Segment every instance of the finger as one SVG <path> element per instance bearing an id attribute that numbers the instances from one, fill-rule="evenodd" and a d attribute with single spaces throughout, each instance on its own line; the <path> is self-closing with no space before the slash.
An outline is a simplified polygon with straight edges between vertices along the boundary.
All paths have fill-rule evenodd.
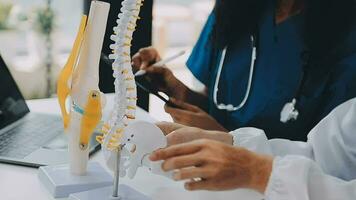
<path id="1" fill-rule="evenodd" d="M 139 50 L 132 58 L 132 64 L 135 68 L 137 71 L 141 66 L 143 61 L 144 62 L 154 62 L 155 58 L 157 57 L 157 53 L 155 49 L 151 47 L 147 47 Z"/>
<path id="2" fill-rule="evenodd" d="M 178 117 L 171 115 L 172 118 L 174 123 L 184 123 L 182 119 Z"/>
<path id="3" fill-rule="evenodd" d="M 166 74 L 169 69 L 168 69 L 165 67 L 153 67 L 149 66 L 145 69 L 147 74 L 153 74 L 151 75 L 162 74 Z"/>
<path id="4" fill-rule="evenodd" d="M 191 118 L 191 117 L 194 113 L 192 111 L 186 110 L 179 108 L 174 108 L 170 106 L 167 104 L 165 104 L 164 108 L 167 113 L 171 115 L 173 116 L 171 117 L 180 118 Z"/>
<path id="5" fill-rule="evenodd" d="M 151 65 L 152 64 L 160 60 L 158 53 L 155 49 L 151 47 L 147 47 L 139 50 L 139 53 L 141 57 L 142 62 L 140 68 L 141 69 L 145 69 Z"/>
<path id="6" fill-rule="evenodd" d="M 177 107 L 181 108 L 185 110 L 188 110 L 196 112 L 198 112 L 203 111 L 200 108 L 194 105 L 178 100 L 174 98 L 170 98 L 170 100 L 173 104 L 179 106 Z"/>
<path id="7" fill-rule="evenodd" d="M 194 154 L 192 154 L 174 157 L 166 160 L 162 165 L 162 169 L 165 171 L 169 171 L 177 169 L 181 169 L 183 168 L 199 166 L 199 165 L 203 164 L 203 161 L 200 155 L 196 153 Z"/>
<path id="8" fill-rule="evenodd" d="M 189 125 L 192 120 L 194 113 L 184 113 L 184 114 L 179 111 L 177 112 L 168 113 L 171 115 L 171 116 L 175 124 L 176 123 L 182 124 L 186 125 Z"/>
<path id="9" fill-rule="evenodd" d="M 166 136 L 167 140 L 167 146 L 170 146 L 179 144 L 184 143 L 184 138 L 175 131 L 172 132 Z"/>
<path id="10" fill-rule="evenodd" d="M 175 112 L 169 111 L 170 112 L 166 112 L 171 115 L 172 118 L 175 123 L 182 124 L 186 126 L 196 127 L 194 122 L 195 122 L 197 117 L 200 117 L 196 115 L 197 114 L 190 111 L 186 112 L 182 111 L 173 111 Z"/>
<path id="11" fill-rule="evenodd" d="M 176 130 L 175 130 L 171 132 L 171 133 L 166 136 L 167 140 L 167 145 L 170 146 L 175 145 L 192 141 L 196 138 L 194 137 L 198 135 L 196 129 L 191 129 L 181 128 Z"/>
<path id="12" fill-rule="evenodd" d="M 217 190 L 216 186 L 212 180 L 207 179 L 203 179 L 199 181 L 194 181 L 186 182 L 184 186 L 185 186 L 186 189 L 191 191 L 200 190 Z"/>
<path id="13" fill-rule="evenodd" d="M 155 124 L 162 130 L 162 132 L 166 135 L 167 135 L 176 130 L 182 128 L 186 127 L 185 126 L 180 124 L 168 122 L 159 122 Z"/>
<path id="14" fill-rule="evenodd" d="M 201 143 L 191 142 L 188 143 L 180 144 L 168 147 L 168 148 L 158 150 L 154 152 L 150 155 L 150 160 L 155 161 L 162 160 L 166 160 L 173 157 L 190 154 L 193 154 L 201 150 Z"/>
<path id="15" fill-rule="evenodd" d="M 209 173 L 206 169 L 199 167 L 192 167 L 190 168 L 185 168 L 178 171 L 173 174 L 173 179 L 177 181 L 189 179 L 198 179 L 198 178 L 202 179 L 207 178 L 209 177 Z"/>
<path id="16" fill-rule="evenodd" d="M 133 68 L 135 71 L 139 70 L 140 67 L 142 62 L 141 57 L 139 53 L 136 53 L 132 58 L 132 63 L 131 63 L 133 67 Z"/>
<path id="17" fill-rule="evenodd" d="M 153 58 L 157 57 L 158 56 L 158 52 L 157 51 L 154 47 L 150 46 L 151 47 L 146 47 L 139 49 L 139 53 L 145 56 L 147 56 Z"/>

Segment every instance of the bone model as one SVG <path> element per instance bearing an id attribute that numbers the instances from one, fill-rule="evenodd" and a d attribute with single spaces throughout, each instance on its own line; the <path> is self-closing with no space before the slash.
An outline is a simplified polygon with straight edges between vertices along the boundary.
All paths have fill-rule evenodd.
<path id="1" fill-rule="evenodd" d="M 113 107 L 110 119 L 103 125 L 102 129 L 103 135 L 96 138 L 101 143 L 102 143 L 104 155 L 106 157 L 109 166 L 113 166 L 116 161 L 115 153 L 121 153 L 122 147 L 121 140 L 123 136 L 125 128 L 129 123 L 130 121 L 135 119 L 135 115 L 137 98 L 137 94 L 135 81 L 131 66 L 130 50 L 133 33 L 135 29 L 137 20 L 139 19 L 140 8 L 142 4 L 142 0 L 125 0 L 122 2 L 121 13 L 118 15 L 117 26 L 113 28 L 114 33 L 110 38 L 115 42 L 109 47 L 113 50 L 113 54 L 109 55 L 109 58 L 114 60 L 112 65 L 114 78 L 115 92 L 114 107 Z"/>
<path id="2" fill-rule="evenodd" d="M 114 52 L 108 57 L 114 60 L 112 65 L 113 71 L 115 90 L 115 103 L 109 120 L 103 125 L 102 130 L 103 135 L 97 137 L 97 140 L 102 144 L 102 148 L 109 167 L 114 170 L 119 170 L 114 167 L 119 168 L 121 177 L 127 174 L 130 178 L 134 177 L 138 167 L 145 166 L 149 168 L 152 172 L 165 175 L 160 169 L 160 164 L 150 162 L 147 158 L 150 153 L 157 149 L 166 147 L 167 144 L 166 139 L 160 129 L 153 124 L 142 122 L 134 122 L 136 109 L 137 95 L 135 80 L 131 65 L 130 50 L 133 33 L 136 27 L 136 23 L 139 18 L 139 13 L 143 0 L 124 0 L 122 3 L 121 13 L 118 15 L 117 26 L 113 28 L 114 34 L 110 37 L 114 42 L 110 47 Z"/>
<path id="3" fill-rule="evenodd" d="M 99 63 L 105 32 L 108 15 L 110 8 L 110 4 L 98 1 L 92 1 L 90 10 L 89 17 L 83 16 L 79 30 L 72 51 L 68 60 L 59 77 L 57 87 L 57 93 L 62 113 L 65 131 L 68 133 L 69 142 L 68 147 L 69 147 L 70 169 L 72 174 L 77 175 L 85 175 L 86 173 L 89 156 L 89 141 L 92 134 L 101 120 L 103 105 L 105 101 L 104 96 L 100 91 L 98 86 L 99 82 Z"/>
<path id="4" fill-rule="evenodd" d="M 113 71 L 113 75 L 115 79 L 114 86 L 115 84 L 115 95 L 113 111 L 109 121 L 105 123 L 102 129 L 103 135 L 97 137 L 97 140 L 103 144 L 105 148 L 103 149 L 113 150 L 118 149 L 120 145 L 119 141 L 122 136 L 125 127 L 131 120 L 135 119 L 135 115 L 137 98 L 137 94 L 135 81 L 131 66 L 130 50 L 132 37 L 135 28 L 139 13 L 142 0 L 124 0 L 122 4 L 121 12 L 117 21 L 117 25 L 114 29 L 114 34 L 110 37 L 115 43 L 109 47 L 113 50 L 113 54 L 109 55 L 109 58 L 114 60 L 112 65 Z"/>

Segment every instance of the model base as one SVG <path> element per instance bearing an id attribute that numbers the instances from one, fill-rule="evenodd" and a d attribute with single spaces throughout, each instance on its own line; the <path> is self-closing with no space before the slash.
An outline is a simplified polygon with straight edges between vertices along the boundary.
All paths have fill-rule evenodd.
<path id="1" fill-rule="evenodd" d="M 69 196 L 70 194 L 94 189 L 108 186 L 112 186 L 113 177 L 98 163 L 93 162 L 88 164 L 87 172 L 86 175 L 80 176 L 74 175 L 70 173 L 69 165 L 64 165 L 50 166 L 40 167 L 38 176 L 40 181 L 54 198 L 64 198 Z"/>
<path id="2" fill-rule="evenodd" d="M 143 194 L 126 185 L 120 185 L 119 188 L 119 197 L 114 197 L 112 196 L 113 188 L 111 187 L 106 187 L 93 190 L 79 193 L 73 194 L 70 195 L 69 200 L 99 200 L 97 199 L 104 200 L 150 200 L 152 199 Z"/>

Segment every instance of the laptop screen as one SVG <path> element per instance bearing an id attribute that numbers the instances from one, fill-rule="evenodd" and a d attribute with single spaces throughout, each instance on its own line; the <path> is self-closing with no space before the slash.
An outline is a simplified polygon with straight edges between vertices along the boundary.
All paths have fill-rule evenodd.
<path id="1" fill-rule="evenodd" d="M 27 106 L 25 101 L 16 84 L 5 63 L 0 55 L 0 129 L 16 121 L 22 117 L 29 112 L 29 108 Z"/>

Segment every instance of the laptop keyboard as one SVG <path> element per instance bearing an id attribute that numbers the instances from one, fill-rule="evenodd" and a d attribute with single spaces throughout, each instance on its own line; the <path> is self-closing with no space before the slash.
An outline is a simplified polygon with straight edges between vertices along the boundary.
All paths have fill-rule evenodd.
<path id="1" fill-rule="evenodd" d="M 34 151 L 46 144 L 52 140 L 60 134 L 63 134 L 63 126 L 61 121 L 59 117 L 44 114 L 30 113 L 24 117 L 23 122 L 17 126 L 6 132 L 0 135 L 0 156 L 7 157 L 11 157 L 21 159 L 25 157 Z"/>

